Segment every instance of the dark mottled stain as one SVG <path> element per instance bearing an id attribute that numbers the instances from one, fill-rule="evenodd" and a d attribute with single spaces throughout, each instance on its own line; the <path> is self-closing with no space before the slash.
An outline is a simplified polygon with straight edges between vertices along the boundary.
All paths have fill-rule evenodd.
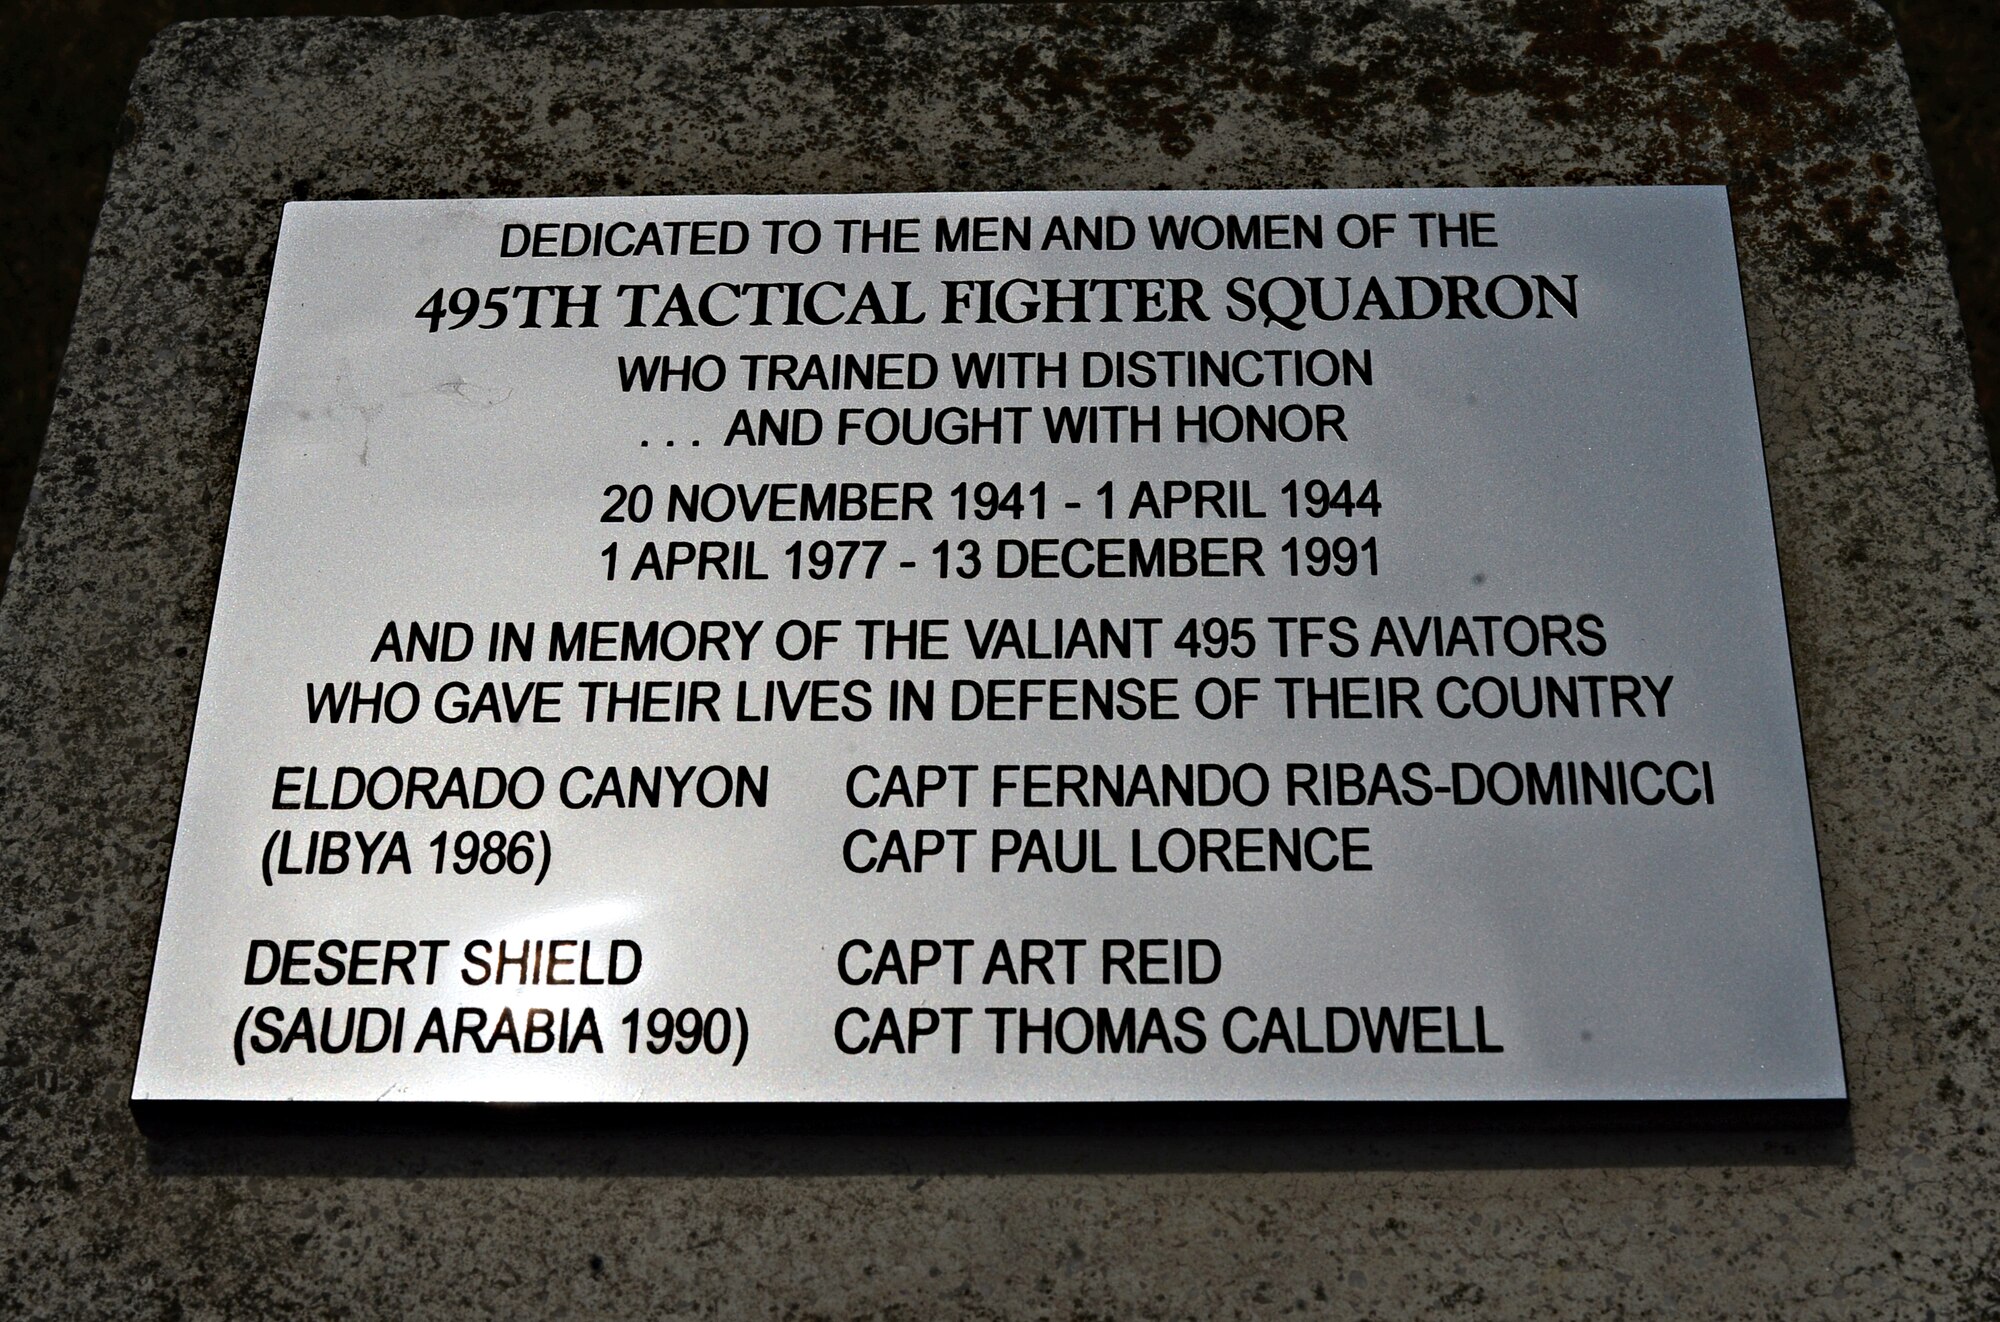
<path id="1" fill-rule="evenodd" d="M 1513 22 L 1533 35 L 1524 53 L 1531 60 L 1542 60 L 1559 65 L 1588 65 L 1603 69 L 1630 65 L 1635 58 L 1634 40 L 1657 39 L 1657 31 L 1640 32 L 1624 0 L 1541 0 L 1513 5 Z"/>
<path id="2" fill-rule="evenodd" d="M 1610 179 L 1731 185 L 1742 225 L 1782 241 L 1801 277 L 1895 276 L 1911 254 L 1897 167 L 1883 152 L 1843 153 L 1833 145 L 1862 138 L 1867 104 L 1853 84 L 1872 75 L 1888 31 L 1874 8 L 1848 0 L 1794 0 L 1792 32 L 1734 27 L 1718 36 L 1669 40 L 1656 7 L 1636 0 L 1489 0 L 1468 16 L 1433 9 L 1386 14 L 1368 4 L 1309 11 L 1336 30 L 1327 41 L 1296 20 L 1302 10 L 1261 0 L 1233 0 L 1171 11 L 1114 2 L 1024 7 L 1036 35 L 1010 44 L 993 62 L 997 96 L 978 107 L 1011 147 L 1035 147 L 1054 133 L 1086 132 L 1093 118 L 1153 142 L 1164 156 L 1187 157 L 1214 131 L 1220 111 L 1249 97 L 1320 137 L 1379 155 L 1421 162 L 1427 147 L 1420 133 L 1387 127 L 1383 110 L 1408 104 L 1441 121 L 1482 97 L 1523 96 L 1533 115 L 1571 130 L 1576 159 L 1562 170 L 1505 167 L 1494 182 L 1591 183 Z M 928 77 L 906 16 L 848 22 L 785 75 L 825 86 L 859 109 L 908 92 Z M 1609 153 L 1624 158 L 1614 167 L 1598 163 Z"/>
<path id="3" fill-rule="evenodd" d="M 1560 0 L 1556 3 L 1514 5 L 1512 17 L 1530 37 L 1516 75 L 1519 88 L 1539 99 L 1539 113 L 1610 141 L 1650 108 L 1667 131 L 1642 145 L 1643 173 L 1661 182 L 1727 181 L 1734 191 L 1741 221 L 1784 238 L 1803 274 L 1819 276 L 1897 275 L 1911 246 L 1893 192 L 1876 195 L 1870 185 L 1896 177 L 1894 163 L 1878 151 L 1863 160 L 1824 149 L 1859 130 L 1851 85 L 1868 74 L 1881 34 L 1871 26 L 1872 10 L 1838 0 L 1811 0 L 1801 18 L 1834 26 L 1835 33 L 1807 31 L 1799 41 L 1784 41 L 1738 26 L 1719 38 L 1679 42 L 1666 54 L 1646 8 L 1620 0 Z"/>
<path id="4" fill-rule="evenodd" d="M 1970 1037 L 1975 1042 L 1985 1042 L 1987 1035 L 1987 1031 L 1977 1018 L 1971 1015 L 1961 1014 L 1947 1023 L 1945 1030 L 1946 1036 L 1953 1039 Z"/>
<path id="5" fill-rule="evenodd" d="M 1438 1298 L 1437 1304 L 1440 1309 L 1451 1310 L 1468 1307 L 1478 1307 L 1486 1301 L 1486 1293 L 1484 1288 L 1470 1282 L 1459 1282 Z"/>
<path id="6" fill-rule="evenodd" d="M 1785 7 L 1792 16 L 1804 22 L 1819 22 L 1833 24 L 1846 39 L 1869 51 L 1887 50 L 1894 42 L 1893 29 L 1886 15 L 1874 5 L 1853 0 L 1786 0 Z"/>

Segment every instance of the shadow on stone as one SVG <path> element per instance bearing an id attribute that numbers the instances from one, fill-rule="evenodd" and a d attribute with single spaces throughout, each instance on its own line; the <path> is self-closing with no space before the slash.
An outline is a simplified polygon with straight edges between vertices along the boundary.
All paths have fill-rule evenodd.
<path id="1" fill-rule="evenodd" d="M 1845 1107 L 1837 1103 L 1634 1105 L 1520 1103 L 1400 1106 L 1277 1104 L 1254 1105 L 845 1106 L 527 1107 L 356 1107 L 160 1109 L 147 1113 L 149 1169 L 158 1177 L 237 1174 L 385 1177 L 655 1176 L 716 1177 L 868 1175 L 1133 1174 L 1787 1166 L 1846 1167 L 1853 1158 Z"/>

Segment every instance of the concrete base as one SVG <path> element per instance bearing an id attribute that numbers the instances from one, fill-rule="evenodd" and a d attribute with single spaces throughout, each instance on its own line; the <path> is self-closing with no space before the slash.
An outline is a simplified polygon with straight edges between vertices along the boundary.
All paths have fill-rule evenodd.
<path id="1" fill-rule="evenodd" d="M 720 12 L 490 20 L 217 22 L 170 29 L 139 74 L 0 631 L 0 1013 L 6 1183 L 0 1185 L 0 1294 L 20 1316 L 631 1315 L 1209 1317 L 1301 1311 L 1338 1316 L 1990 1317 L 2000 1312 L 1995 931 L 2000 723 L 1996 508 L 1914 117 L 1886 20 L 1851 0 L 1555 6 L 1561 25 L 1497 0 L 1381 6 L 1335 3 Z M 291 197 L 1722 181 L 1733 188 L 1854 1101 L 1847 1127 L 1795 1132 L 1346 1129 L 1286 1122 L 1084 1126 L 811 1131 L 794 1117 L 631 1135 L 141 1139 L 125 1107 L 279 206 Z"/>

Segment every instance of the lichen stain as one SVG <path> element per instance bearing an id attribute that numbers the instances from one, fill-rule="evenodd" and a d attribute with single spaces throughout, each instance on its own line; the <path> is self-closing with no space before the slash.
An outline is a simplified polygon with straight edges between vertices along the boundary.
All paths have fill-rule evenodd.
<path id="1" fill-rule="evenodd" d="M 1476 99 L 1509 96 L 1537 120 L 1567 129 L 1575 159 L 1559 173 L 1528 163 L 1499 168 L 1494 182 L 1726 183 L 1732 187 L 1740 226 L 1781 243 L 1799 273 L 1809 277 L 1896 276 L 1911 253 L 1901 211 L 1911 189 L 1892 187 L 1900 168 L 1883 153 L 1839 150 L 1868 140 L 1873 101 L 1861 86 L 1894 38 L 1880 12 L 1857 0 L 1786 0 L 1792 20 L 1698 36 L 1667 7 L 1634 0 L 1472 0 L 1472 13 L 1393 3 L 1337 5 L 1324 10 L 1232 0 L 1170 8 L 1118 2 L 1024 7 L 1014 13 L 1035 28 L 988 65 L 998 90 L 976 107 L 1004 148 L 1045 152 L 1051 134 L 1086 130 L 1092 117 L 1154 142 L 1167 157 L 1185 157 L 1215 128 L 1219 109 L 1248 99 L 1350 152 L 1420 162 L 1444 116 L 1477 117 Z M 877 113 L 882 102 L 936 77 L 886 19 L 859 20 L 812 52 L 813 78 Z M 1399 105 L 1426 111 L 1432 126 L 1410 128 Z"/>
<path id="2" fill-rule="evenodd" d="M 1834 143 L 1863 139 L 1853 88 L 1889 38 L 1877 12 L 1846 0 L 1796 0 L 1787 7 L 1808 27 L 1800 42 L 1783 42 L 1739 24 L 1717 37 L 1667 43 L 1651 9 L 1620 0 L 1568 0 L 1555 4 L 1516 4 L 1513 19 L 1532 34 L 1521 69 L 1523 90 L 1541 95 L 1540 112 L 1606 138 L 1652 117 L 1667 130 L 1646 141 L 1636 156 L 1646 178 L 1661 182 L 1726 182 L 1732 186 L 1740 222 L 1782 240 L 1803 275 L 1896 277 L 1910 254 L 1910 235 L 1897 215 L 1898 195 L 1877 185 L 1896 176 L 1894 161 L 1878 151 L 1863 159 L 1825 149 Z"/>
<path id="3" fill-rule="evenodd" d="M 1278 14 L 1260 3 L 1238 2 L 1191 8 L 1178 24 L 1162 23 L 1159 10 L 1112 4 L 1084 4 L 1043 11 L 1055 40 L 1020 44 L 1001 70 L 1006 94 L 1025 108 L 1100 112 L 1125 131 L 1152 136 L 1167 156 L 1184 157 L 1217 121 L 1211 108 L 1242 92 L 1277 103 L 1323 138 L 1333 137 L 1368 81 L 1368 71 L 1337 60 L 1317 60 L 1306 47 L 1304 26 L 1287 27 Z M 1132 53 L 1129 33 L 1154 32 L 1146 49 Z"/>

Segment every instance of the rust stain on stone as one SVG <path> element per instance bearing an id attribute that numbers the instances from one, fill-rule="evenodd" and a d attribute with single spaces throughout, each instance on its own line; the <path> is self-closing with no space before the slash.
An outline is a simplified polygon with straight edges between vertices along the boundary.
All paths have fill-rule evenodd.
<path id="1" fill-rule="evenodd" d="M 1469 99 L 1517 97 L 1534 117 L 1572 129 L 1573 158 L 1561 167 L 1520 165 L 1497 183 L 1720 182 L 1731 185 L 1741 223 L 1782 241 L 1805 276 L 1893 275 L 1910 255 L 1910 237 L 1900 212 L 1897 164 L 1882 153 L 1842 152 L 1837 144 L 1866 141 L 1871 100 L 1859 87 L 1893 37 L 1880 12 L 1855 0 L 1787 0 L 1791 29 L 1780 16 L 1768 31 L 1744 25 L 1693 38 L 1659 6 L 1637 0 L 1474 0 L 1467 10 L 1362 2 L 1321 9 L 1232 0 L 1178 9 L 1172 22 L 1157 7 L 1115 3 L 1052 5 L 1027 10 L 1039 30 L 1011 47 L 994 68 L 998 90 L 979 111 L 1011 147 L 1043 144 L 1052 132 L 1085 131 L 1092 116 L 1152 141 L 1169 157 L 1186 157 L 1216 127 L 1218 111 L 1247 100 L 1351 151 L 1420 163 L 1428 152 L 1425 131 L 1388 112 L 1410 106 L 1433 120 L 1470 112 Z M 926 78 L 921 60 L 884 57 L 892 20 L 858 22 L 819 49 L 820 77 L 857 101 L 876 102 Z"/>

